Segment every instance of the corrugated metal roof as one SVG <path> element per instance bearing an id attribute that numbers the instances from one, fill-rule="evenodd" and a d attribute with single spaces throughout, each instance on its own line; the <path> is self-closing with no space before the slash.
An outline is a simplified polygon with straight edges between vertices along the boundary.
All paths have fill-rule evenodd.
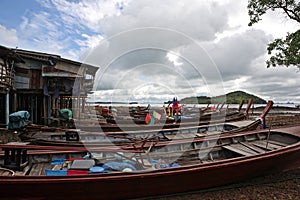
<path id="1" fill-rule="evenodd" d="M 82 77 L 81 75 L 72 73 L 64 72 L 42 72 L 42 76 L 45 77 L 67 77 L 78 78 Z"/>
<path id="2" fill-rule="evenodd" d="M 74 66 L 77 66 L 77 70 L 73 69 L 71 69 L 73 73 L 78 73 L 76 72 L 81 71 L 80 68 L 86 68 L 88 74 L 95 75 L 95 74 L 99 68 L 98 66 L 94 66 L 76 61 L 71 60 L 63 58 L 62 57 L 58 55 L 40 52 L 30 51 L 29 50 L 17 49 L 8 48 L 0 45 L 0 57 L 7 57 L 12 59 L 16 61 L 16 62 L 20 62 L 24 63 L 26 62 L 22 59 L 24 58 L 37 60 L 42 61 L 49 63 L 49 65 L 54 65 L 60 62 L 64 63 L 68 63 Z M 65 68 L 60 70 L 69 71 L 69 69 Z M 62 66 L 58 66 L 59 68 Z"/>
<path id="3" fill-rule="evenodd" d="M 63 58 L 58 55 L 45 53 L 31 51 L 19 49 L 17 50 L 17 54 L 18 54 L 22 57 L 35 59 L 48 62 L 51 65 L 57 65 L 58 62 L 68 63 L 74 66 L 77 66 L 77 68 L 81 68 L 83 67 L 87 68 L 89 74 L 95 74 L 99 68 L 99 67 L 94 66 L 76 61 L 71 60 Z M 65 68 L 60 70 L 69 70 Z M 74 72 L 74 69 L 71 71 Z M 59 65 L 58 67 L 60 67 Z M 78 69 L 77 70 L 78 72 Z"/>
<path id="4" fill-rule="evenodd" d="M 7 59 L 10 59 L 14 61 L 15 62 L 19 62 L 24 63 L 24 60 L 16 53 L 16 49 L 13 49 L 5 47 L 0 45 L 0 57 Z"/>

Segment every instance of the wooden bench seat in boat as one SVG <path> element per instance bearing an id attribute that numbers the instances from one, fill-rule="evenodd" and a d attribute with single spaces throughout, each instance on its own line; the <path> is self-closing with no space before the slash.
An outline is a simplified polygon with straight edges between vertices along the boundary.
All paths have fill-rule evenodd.
<path id="1" fill-rule="evenodd" d="M 45 173 L 46 169 L 50 169 L 51 167 L 51 163 L 39 163 L 37 164 L 33 164 L 29 174 L 31 176 L 36 176 L 45 175 Z"/>
<path id="2" fill-rule="evenodd" d="M 251 149 L 246 147 L 241 144 L 230 144 L 232 145 L 227 145 L 221 146 L 224 148 L 231 151 L 244 156 L 249 156 L 254 155 L 259 153 L 255 151 L 254 151 Z"/>
<path id="3" fill-rule="evenodd" d="M 250 143 L 254 144 L 254 145 L 259 147 L 262 148 L 269 150 L 273 150 L 278 149 L 283 147 L 281 145 L 275 144 L 269 141 L 270 142 L 264 141 L 254 141 Z"/>
<path id="4" fill-rule="evenodd" d="M 258 153 L 264 153 L 267 151 L 254 145 L 248 142 L 238 142 L 241 144 L 249 148 Z"/>

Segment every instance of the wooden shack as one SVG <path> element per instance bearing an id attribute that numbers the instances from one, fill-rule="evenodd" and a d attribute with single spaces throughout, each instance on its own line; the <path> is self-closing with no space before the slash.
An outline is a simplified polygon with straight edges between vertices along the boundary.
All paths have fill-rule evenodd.
<path id="1" fill-rule="evenodd" d="M 58 55 L 51 54 L 18 49 L 11 49 L 0 46 L 0 62 L 2 69 L 0 76 L 1 81 L 0 88 L 1 94 L 0 98 L 1 108 L 1 124 L 7 124 L 7 114 L 24 109 L 30 113 L 30 122 L 37 124 L 49 124 L 54 119 L 58 117 L 59 110 L 64 109 L 69 109 L 73 111 L 74 117 L 80 117 L 80 113 L 84 111 L 84 107 L 87 95 L 91 91 L 93 87 L 94 80 L 98 67 L 63 58 Z M 8 111 L 3 112 L 4 109 Z M 7 78 L 8 74 L 10 78 Z"/>
<path id="2" fill-rule="evenodd" d="M 16 101 L 16 90 L 14 86 L 14 82 L 15 72 L 14 65 L 17 63 L 24 63 L 23 59 L 19 56 L 16 54 L 15 49 L 11 49 L 3 46 L 0 46 L 0 127 L 7 127 L 9 113 L 16 111 L 16 107 L 14 106 L 15 104 L 10 105 L 10 102 Z"/>

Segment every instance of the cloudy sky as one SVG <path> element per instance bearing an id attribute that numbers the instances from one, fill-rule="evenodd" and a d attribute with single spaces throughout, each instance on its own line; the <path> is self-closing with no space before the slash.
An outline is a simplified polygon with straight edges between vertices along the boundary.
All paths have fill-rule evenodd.
<path id="1" fill-rule="evenodd" d="M 271 12 L 264 16 L 262 21 L 248 28 L 249 17 L 247 13 L 247 1 L 233 0 L 100 0 L 28 0 L 24 1 L 14 0 L 1 0 L 0 25 L 0 44 L 9 47 L 57 54 L 63 57 L 99 66 L 94 88 L 97 92 L 94 97 L 100 100 L 152 102 L 160 102 L 168 100 L 175 96 L 179 99 L 190 96 L 202 95 L 213 96 L 237 90 L 242 90 L 260 96 L 266 100 L 271 99 L 277 102 L 300 102 L 300 73 L 298 68 L 289 67 L 266 68 L 265 62 L 268 56 L 266 52 L 267 44 L 276 38 L 284 37 L 287 32 L 292 32 L 299 29 L 299 25 L 292 22 L 279 12 Z"/>

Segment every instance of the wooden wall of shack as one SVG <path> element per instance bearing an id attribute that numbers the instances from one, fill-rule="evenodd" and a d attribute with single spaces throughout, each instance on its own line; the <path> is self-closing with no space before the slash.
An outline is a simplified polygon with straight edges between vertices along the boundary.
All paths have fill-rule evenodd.
<path id="1" fill-rule="evenodd" d="M 15 50 L 0 46 L 0 101 L 1 105 L 0 110 L 0 125 L 7 125 L 5 109 L 7 105 L 7 94 L 9 94 L 9 113 L 15 112 L 21 110 L 27 110 L 30 114 L 30 122 L 38 124 L 50 124 L 52 119 L 57 118 L 59 110 L 65 108 L 71 109 L 77 119 L 82 111 L 84 113 L 84 106 L 87 95 L 92 89 L 94 78 L 98 68 L 94 66 L 83 64 L 75 61 L 64 59 L 59 56 L 50 54 L 21 50 Z M 7 59 L 7 53 L 13 51 L 18 57 Z M 10 50 L 1 54 L 1 49 Z M 10 70 L 10 79 L 6 77 Z M 11 81 L 6 81 L 8 79 Z"/>
<path id="2" fill-rule="evenodd" d="M 0 126 L 5 126 L 7 118 L 6 119 L 7 110 L 6 112 L 7 102 L 7 96 L 12 88 L 12 86 L 14 83 L 12 82 L 13 80 L 12 72 L 10 66 L 10 64 L 4 58 L 0 58 Z"/>
<path id="3" fill-rule="evenodd" d="M 14 84 L 14 79 L 15 73 L 14 64 L 16 63 L 23 62 L 21 58 L 17 55 L 16 54 L 14 49 L 10 49 L 3 46 L 0 46 L 0 127 L 6 127 L 9 113 L 16 111 L 16 105 L 14 104 L 10 105 L 10 102 L 14 102 L 16 99 Z"/>

